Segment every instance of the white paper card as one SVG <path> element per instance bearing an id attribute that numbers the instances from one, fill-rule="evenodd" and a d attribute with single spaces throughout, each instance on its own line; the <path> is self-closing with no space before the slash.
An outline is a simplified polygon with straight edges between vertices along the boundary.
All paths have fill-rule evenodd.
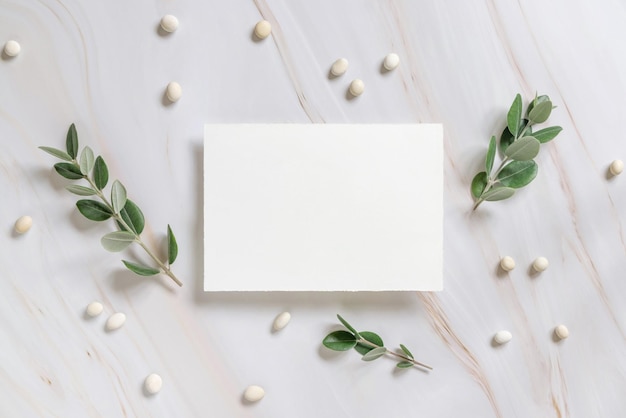
<path id="1" fill-rule="evenodd" d="M 442 289 L 443 217 L 443 126 L 436 124 L 373 125 L 283 124 L 205 125 L 204 178 L 204 263 L 206 291 L 433 291 Z"/>

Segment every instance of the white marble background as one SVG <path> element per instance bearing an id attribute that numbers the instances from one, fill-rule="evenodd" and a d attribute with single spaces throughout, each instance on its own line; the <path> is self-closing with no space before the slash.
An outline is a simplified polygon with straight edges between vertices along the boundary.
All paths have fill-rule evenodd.
<path id="1" fill-rule="evenodd" d="M 625 195 L 623 178 L 607 179 L 606 168 L 614 158 L 626 158 L 622 127 L 626 106 L 626 3 L 617 0 L 432 1 L 287 0 L 159 1 L 0 0 L 0 43 L 16 38 L 23 46 L 20 57 L 0 59 L 0 413 L 2 417 L 490 417 L 622 417 L 626 408 L 626 368 Z M 442 122 L 445 127 L 445 291 L 440 293 L 324 294 L 291 293 L 209 294 L 202 293 L 202 125 L 213 122 Z M 158 245 L 170 222 L 179 240 L 180 256 L 174 267 L 186 286 L 177 289 L 165 278 L 138 278 L 122 269 L 119 255 L 104 252 L 98 238 L 113 226 L 84 221 L 73 206 L 76 198 L 62 189 L 67 182 L 51 170 L 53 159 L 35 148 L 40 145 L 63 147 L 65 131 L 75 121 L 81 141 L 106 157 L 112 176 L 122 180 L 147 217 L 147 240 Z M 551 95 L 557 107 L 550 122 L 564 127 L 564 133 L 540 152 L 538 179 L 509 201 L 484 205 L 472 215 L 468 184 L 483 160 L 489 136 L 502 130 L 506 110 L 517 91 L 529 98 L 537 91 Z M 403 342 L 435 371 L 394 371 L 391 359 L 362 363 L 356 353 L 334 353 L 321 348 L 320 339 L 336 325 L 337 311 L 359 327 L 379 332 L 390 346 Z M 170 12 L 180 18 L 181 28 L 172 36 L 161 36 L 156 29 L 161 16 Z M 152 371 L 162 375 L 165 387 L 156 397 L 142 393 L 142 380 Z M 262 16 L 274 24 L 273 38 L 253 43 L 251 29 Z M 183 99 L 170 107 L 163 104 L 164 86 L 174 79 L 183 85 Z M 103 332 L 105 317 L 116 310 L 127 313 L 127 324 L 116 333 Z M 253 382 L 266 388 L 266 396 L 259 404 L 245 405 L 240 395 Z M 349 74 L 333 81 L 326 77 L 332 61 L 342 56 L 350 60 Z M 25 213 L 35 218 L 34 228 L 22 237 L 12 233 L 14 220 Z M 105 315 L 90 321 L 82 317 L 85 305 L 96 298 L 105 302 Z M 380 74 L 380 60 L 394 50 L 403 62 L 396 72 Z M 367 92 L 357 100 L 345 100 L 350 78 L 363 78 Z M 294 317 L 283 333 L 269 332 L 274 316 L 287 309 Z M 528 265 L 540 254 L 550 258 L 550 268 L 541 275 L 529 275 Z M 507 346 L 492 347 L 491 336 L 499 329 L 509 329 L 515 337 Z M 510 275 L 497 273 L 498 259 L 508 253 L 519 265 Z M 572 332 L 568 341 L 554 342 L 551 329 L 563 322 Z"/>

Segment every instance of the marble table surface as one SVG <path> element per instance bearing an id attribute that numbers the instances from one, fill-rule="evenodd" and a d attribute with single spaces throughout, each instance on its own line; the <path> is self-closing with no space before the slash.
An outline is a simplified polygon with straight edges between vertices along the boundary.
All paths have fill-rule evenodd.
<path id="1" fill-rule="evenodd" d="M 621 128 L 626 110 L 626 7 L 623 1 L 505 1 L 319 0 L 154 1 L 0 0 L 0 44 L 15 38 L 23 48 L 18 58 L 0 58 L 0 416 L 5 417 L 457 417 L 622 417 L 626 408 L 626 263 L 624 178 L 606 176 L 611 160 L 626 157 Z M 445 291 L 436 293 L 203 293 L 202 178 L 203 124 L 229 122 L 350 123 L 443 123 L 445 134 Z M 98 238 L 113 225 L 86 221 L 74 209 L 75 197 L 63 189 L 68 182 L 52 172 L 53 159 L 36 148 L 41 145 L 63 147 L 66 129 L 74 121 L 81 142 L 105 157 L 112 176 L 122 180 L 148 220 L 144 234 L 150 245 L 161 245 L 168 222 L 177 234 L 181 254 L 174 267 L 185 286 L 178 288 L 165 277 L 139 278 L 124 270 L 119 255 L 104 252 Z M 537 180 L 508 201 L 485 204 L 472 214 L 468 185 L 482 164 L 489 137 L 503 130 L 505 113 L 517 92 L 529 99 L 537 92 L 550 95 L 557 106 L 549 122 L 565 128 L 558 139 L 542 147 Z M 338 326 L 334 314 L 341 313 L 357 327 L 379 332 L 391 348 L 403 342 L 434 371 L 396 370 L 390 358 L 364 364 L 356 353 L 333 353 L 320 346 L 323 335 Z M 252 27 L 262 17 L 273 23 L 273 35 L 261 43 L 252 40 Z M 154 371 L 164 378 L 160 394 L 148 397 L 142 390 L 143 379 Z M 157 29 L 160 17 L 170 12 L 180 19 L 180 30 L 168 37 Z M 246 404 L 241 395 L 250 383 L 264 386 L 267 396 L 257 404 Z M 173 79 L 181 84 L 184 97 L 172 106 L 163 99 L 164 87 Z M 115 332 L 104 332 L 105 318 L 118 310 L 127 314 L 126 326 Z M 346 57 L 351 64 L 346 76 L 329 80 L 328 68 L 338 57 Z M 353 77 L 365 80 L 366 92 L 354 101 L 346 99 L 346 88 Z M 381 59 L 392 50 L 399 54 L 402 63 L 395 72 L 381 73 Z M 26 213 L 34 218 L 34 228 L 21 237 L 12 231 L 15 220 Z M 273 317 L 286 310 L 292 313 L 292 321 L 282 332 L 271 333 Z M 83 316 L 86 304 L 101 299 L 106 313 L 90 321 Z M 512 331 L 512 342 L 496 348 L 490 339 L 501 328 Z M 497 269 L 502 255 L 514 256 L 518 267 L 507 275 Z M 547 256 L 551 267 L 540 275 L 528 269 L 537 256 Z M 560 343 L 552 337 L 555 325 L 568 325 L 571 336 Z"/>

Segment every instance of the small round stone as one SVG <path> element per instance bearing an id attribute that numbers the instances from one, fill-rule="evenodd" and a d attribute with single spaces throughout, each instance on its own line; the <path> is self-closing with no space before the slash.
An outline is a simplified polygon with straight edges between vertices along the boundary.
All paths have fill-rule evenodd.
<path id="1" fill-rule="evenodd" d="M 23 234 L 27 232 L 31 229 L 33 222 L 32 218 L 29 216 L 22 216 L 16 220 L 14 227 L 16 232 L 20 234 Z"/>
<path id="2" fill-rule="evenodd" d="M 561 324 L 556 327 L 555 328 L 554 332 L 556 336 L 560 339 L 565 339 L 569 337 L 569 332 L 568 328 L 564 325 Z"/>
<path id="3" fill-rule="evenodd" d="M 261 20 L 255 25 L 254 32 L 255 36 L 260 39 L 264 39 L 268 37 L 271 33 L 272 28 L 270 23 L 266 20 Z"/>
<path id="4" fill-rule="evenodd" d="M 86 314 L 91 317 L 95 317 L 99 315 L 103 312 L 103 304 L 97 301 L 93 301 L 87 306 L 86 310 Z"/>
<path id="5" fill-rule="evenodd" d="M 548 268 L 549 264 L 548 260 L 544 257 L 538 257 L 533 263 L 533 267 L 535 271 L 539 272 L 543 272 L 544 271 Z"/>
<path id="6" fill-rule="evenodd" d="M 510 271 L 514 269 L 515 267 L 515 262 L 513 258 L 509 256 L 506 256 L 501 259 L 500 264 L 501 268 L 505 271 Z"/>
<path id="7" fill-rule="evenodd" d="M 349 65 L 349 64 L 348 60 L 344 58 L 340 58 L 335 61 L 332 65 L 330 70 L 332 75 L 337 77 L 342 75 L 346 72 Z"/>
<path id="8" fill-rule="evenodd" d="M 361 95 L 364 92 L 365 88 L 363 81 L 360 79 L 356 79 L 351 82 L 349 89 L 350 94 L 356 97 Z"/>
<path id="9" fill-rule="evenodd" d="M 107 331 L 111 331 L 116 330 L 123 326 L 125 322 L 126 318 L 125 314 L 120 312 L 117 312 L 110 316 L 107 320 L 105 327 Z"/>
<path id="10" fill-rule="evenodd" d="M 161 18 L 160 24 L 161 28 L 165 31 L 171 33 L 177 30 L 179 23 L 178 19 L 175 16 L 171 15 L 166 15 Z"/>
<path id="11" fill-rule="evenodd" d="M 493 338 L 494 342 L 495 342 L 500 345 L 503 344 L 507 343 L 512 339 L 512 335 L 509 331 L 505 330 L 501 330 L 496 333 Z"/>
<path id="12" fill-rule="evenodd" d="M 14 40 L 10 40 L 5 43 L 4 50 L 4 52 L 7 56 L 12 57 L 19 55 L 21 48 L 20 44 L 16 41 Z"/>
<path id="13" fill-rule="evenodd" d="M 385 58 L 383 62 L 383 65 L 386 70 L 391 71 L 397 68 L 400 62 L 400 59 L 398 55 L 394 53 L 389 53 Z"/>
<path id="14" fill-rule="evenodd" d="M 624 164 L 623 161 L 619 160 L 614 160 L 611 164 L 609 168 L 610 171 L 612 175 L 618 175 L 622 173 L 624 168 Z"/>
<path id="15" fill-rule="evenodd" d="M 145 391 L 150 394 L 153 395 L 159 392 L 162 388 L 162 379 L 157 373 L 152 373 L 145 378 L 144 385 Z"/>
<path id="16" fill-rule="evenodd" d="M 261 387 L 256 385 L 252 385 L 247 387 L 244 393 L 244 399 L 249 402 L 256 402 L 260 400 L 264 397 L 265 393 L 264 389 Z"/>
<path id="17" fill-rule="evenodd" d="M 174 81 L 168 84 L 166 90 L 166 95 L 168 99 L 172 102 L 177 102 L 182 96 L 182 88 L 180 84 Z"/>
<path id="18" fill-rule="evenodd" d="M 291 316 L 289 312 L 283 312 L 277 316 L 274 321 L 273 326 L 273 330 L 277 331 L 281 330 L 286 327 L 289 322 L 291 318 Z"/>

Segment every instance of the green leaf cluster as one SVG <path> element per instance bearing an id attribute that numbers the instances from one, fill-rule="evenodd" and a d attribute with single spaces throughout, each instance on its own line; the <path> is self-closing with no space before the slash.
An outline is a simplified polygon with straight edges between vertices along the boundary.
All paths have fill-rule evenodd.
<path id="1" fill-rule="evenodd" d="M 167 249 L 168 257 L 166 261 L 162 261 L 155 256 L 142 241 L 140 235 L 144 231 L 145 221 L 143 213 L 135 203 L 128 198 L 125 186 L 118 179 L 112 182 L 109 198 L 104 190 L 109 182 L 109 173 L 108 168 L 102 156 L 96 156 L 91 148 L 87 146 L 80 150 L 77 131 L 75 125 L 71 123 L 66 138 L 66 151 L 44 146 L 39 148 L 63 161 L 54 165 L 55 171 L 61 176 L 70 180 L 85 180 L 88 185 L 71 184 L 65 188 L 70 192 L 82 197 L 94 196 L 98 199 L 81 199 L 77 201 L 76 206 L 79 212 L 87 219 L 99 222 L 111 219 L 115 220 L 118 230 L 104 235 L 101 239 L 102 246 L 107 250 L 113 252 L 122 251 L 132 244 L 137 243 L 145 250 L 157 266 L 155 267 L 125 260 L 121 260 L 127 268 L 138 275 L 149 276 L 164 273 L 174 280 L 177 284 L 182 285 L 170 269 L 178 254 L 178 245 L 170 225 L 167 225 Z"/>
<path id="2" fill-rule="evenodd" d="M 471 193 L 475 200 L 474 210 L 484 201 L 496 201 L 510 198 L 515 194 L 515 190 L 526 186 L 536 178 L 538 171 L 538 165 L 534 160 L 540 150 L 541 145 L 554 139 L 563 129 L 558 126 L 547 127 L 533 132 L 533 126 L 547 121 L 554 107 L 549 97 L 545 95 L 537 96 L 529 103 L 524 113 L 521 95 L 517 94 L 507 114 L 507 125 L 502 133 L 498 145 L 495 136 L 491 136 L 485 160 L 485 170 L 476 174 L 472 180 L 470 188 Z M 498 146 L 502 157 L 499 167 L 494 170 L 494 164 Z"/>
<path id="3" fill-rule="evenodd" d="M 416 361 L 415 360 L 412 353 L 402 344 L 400 344 L 401 352 L 398 353 L 390 351 L 386 348 L 382 339 L 378 334 L 368 331 L 358 331 L 344 319 L 341 315 L 337 314 L 337 317 L 341 323 L 347 330 L 338 330 L 330 333 L 323 339 L 322 344 L 327 348 L 336 351 L 348 351 L 353 349 L 360 354 L 363 361 L 372 361 L 382 357 L 387 354 L 394 356 L 401 360 L 396 364 L 396 368 L 406 368 L 418 366 L 430 369 L 430 367 Z"/>

